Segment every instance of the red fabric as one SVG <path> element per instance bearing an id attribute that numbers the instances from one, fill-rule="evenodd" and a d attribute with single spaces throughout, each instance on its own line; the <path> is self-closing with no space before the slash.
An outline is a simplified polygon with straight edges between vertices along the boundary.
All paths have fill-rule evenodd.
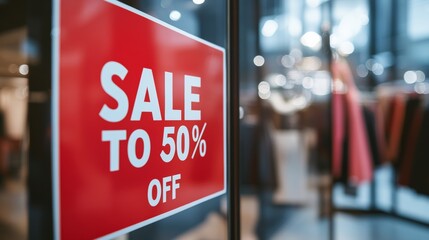
<path id="1" fill-rule="evenodd" d="M 333 129 L 332 127 L 333 135 L 333 162 L 333 166 L 332 170 L 335 177 L 340 177 L 341 175 L 342 164 L 343 148 L 343 143 L 345 135 L 344 127 L 344 98 L 343 94 L 339 93 L 334 90 L 332 97 L 332 113 Z"/>
<path id="2" fill-rule="evenodd" d="M 405 110 L 405 95 L 395 95 L 393 99 L 391 111 L 392 111 L 392 115 L 390 128 L 389 132 L 390 136 L 388 139 L 388 143 L 386 156 L 388 161 L 394 161 L 397 157 L 401 139 L 403 125 Z"/>
<path id="3" fill-rule="evenodd" d="M 376 122 L 376 127 L 377 141 L 379 148 L 380 157 L 381 163 L 386 163 L 387 161 L 386 151 L 387 147 L 386 137 L 387 121 L 386 121 L 388 109 L 391 99 L 387 97 L 382 97 L 380 98 L 379 98 L 376 110 L 376 118 L 375 116 Z"/>
<path id="4" fill-rule="evenodd" d="M 342 81 L 342 82 L 346 88 L 344 102 L 345 110 L 348 117 L 347 119 L 348 123 L 346 124 L 348 133 L 348 147 L 349 151 L 348 155 L 349 167 L 349 181 L 353 184 L 358 184 L 370 181 L 372 178 L 372 162 L 368 140 L 367 132 L 365 126 L 362 110 L 359 104 L 359 94 L 353 78 L 352 72 L 346 62 L 340 61 L 335 61 L 332 66 L 333 76 L 335 81 Z M 338 135 L 343 133 L 338 128 L 339 126 L 333 124 L 333 132 L 335 141 L 333 143 L 333 153 L 337 154 L 342 151 L 337 149 L 343 146 L 336 141 L 342 137 Z M 339 101 L 336 97 L 333 101 L 333 118 L 340 122 L 340 119 L 344 119 L 344 114 L 340 118 L 341 110 L 338 114 Z M 333 170 L 335 174 L 340 169 L 342 165 L 338 165 L 337 158 L 333 163 Z"/>

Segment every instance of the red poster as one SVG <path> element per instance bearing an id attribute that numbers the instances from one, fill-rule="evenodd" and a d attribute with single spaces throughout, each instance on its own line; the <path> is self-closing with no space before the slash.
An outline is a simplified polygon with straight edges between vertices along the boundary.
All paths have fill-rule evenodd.
<path id="1" fill-rule="evenodd" d="M 89 0 L 57 0 L 54 7 L 53 56 L 53 82 L 54 204 L 56 239 L 87 239 L 115 237 L 159 220 L 225 193 L 226 181 L 226 109 L 225 50 L 184 32 L 117 1 Z"/>

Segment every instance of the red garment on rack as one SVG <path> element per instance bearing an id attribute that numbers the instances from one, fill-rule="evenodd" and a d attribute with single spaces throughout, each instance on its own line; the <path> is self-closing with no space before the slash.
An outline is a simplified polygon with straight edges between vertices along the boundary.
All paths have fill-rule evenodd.
<path id="1" fill-rule="evenodd" d="M 342 163 L 343 151 L 343 143 L 345 135 L 344 116 L 344 94 L 339 93 L 334 89 L 332 96 L 332 126 L 333 126 L 332 130 L 333 138 L 333 151 L 332 162 L 333 160 L 332 168 L 333 176 L 337 177 L 341 176 Z"/>
<path id="2" fill-rule="evenodd" d="M 386 156 L 388 161 L 395 161 L 398 156 L 402 133 L 403 125 L 405 110 L 405 106 L 406 100 L 404 95 L 399 94 L 394 96 L 391 107 L 392 117 L 390 120 L 391 122 L 389 131 L 390 135 L 386 151 Z"/>
<path id="3" fill-rule="evenodd" d="M 387 155 L 387 143 L 386 138 L 388 125 L 390 121 L 387 121 L 388 117 L 387 116 L 390 111 L 390 107 L 391 97 L 381 96 L 383 97 L 379 97 L 377 105 L 375 112 L 376 112 L 376 126 L 377 138 L 379 149 L 381 163 L 386 163 L 387 161 L 388 163 L 386 153 Z"/>
<path id="4" fill-rule="evenodd" d="M 359 104 L 359 93 L 354 81 L 352 73 L 346 62 L 342 61 L 334 61 L 332 67 L 333 77 L 335 81 L 342 81 L 346 88 L 344 98 L 333 97 L 333 119 L 337 120 L 334 124 L 340 123 L 340 126 L 333 125 L 334 140 L 333 145 L 333 153 L 337 154 L 342 151 L 336 148 L 342 148 L 343 144 L 337 141 L 343 137 L 338 135 L 343 133 L 339 129 L 335 130 L 334 129 L 341 127 L 341 123 L 344 119 L 344 114 L 341 116 L 341 111 L 338 112 L 339 105 L 344 104 L 347 117 L 347 123 L 345 124 L 348 138 L 348 148 L 349 174 L 348 178 L 351 184 L 357 184 L 370 181 L 372 178 L 372 161 L 370 153 L 369 142 L 361 108 Z M 341 169 L 341 164 L 338 166 L 338 159 L 333 159 L 333 170 L 334 174 L 338 172 L 338 169 Z M 342 98 L 344 102 L 340 103 Z"/>

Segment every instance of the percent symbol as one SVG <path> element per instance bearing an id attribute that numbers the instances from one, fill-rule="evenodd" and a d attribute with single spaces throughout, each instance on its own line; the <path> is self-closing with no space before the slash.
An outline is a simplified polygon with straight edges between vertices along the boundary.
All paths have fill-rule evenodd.
<path id="1" fill-rule="evenodd" d="M 207 147 L 206 142 L 202 137 L 203 134 L 207 125 L 207 123 L 204 123 L 203 127 L 200 133 L 198 126 L 196 125 L 193 126 L 192 131 L 192 138 L 195 143 L 196 141 L 196 144 L 193 151 L 192 158 L 193 159 L 196 153 L 197 148 L 199 148 L 199 152 L 201 157 L 204 157 L 206 153 Z"/>

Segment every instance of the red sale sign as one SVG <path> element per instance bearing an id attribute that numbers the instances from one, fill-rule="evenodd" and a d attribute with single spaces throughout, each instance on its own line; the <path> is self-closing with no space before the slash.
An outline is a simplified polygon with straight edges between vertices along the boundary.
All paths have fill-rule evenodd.
<path id="1" fill-rule="evenodd" d="M 55 229 L 57 239 L 79 239 L 112 238 L 154 222 L 225 193 L 226 181 L 226 107 L 225 50 L 184 32 L 115 0 L 57 0 L 55 4 L 53 63 L 53 128 L 54 158 L 53 162 Z"/>

